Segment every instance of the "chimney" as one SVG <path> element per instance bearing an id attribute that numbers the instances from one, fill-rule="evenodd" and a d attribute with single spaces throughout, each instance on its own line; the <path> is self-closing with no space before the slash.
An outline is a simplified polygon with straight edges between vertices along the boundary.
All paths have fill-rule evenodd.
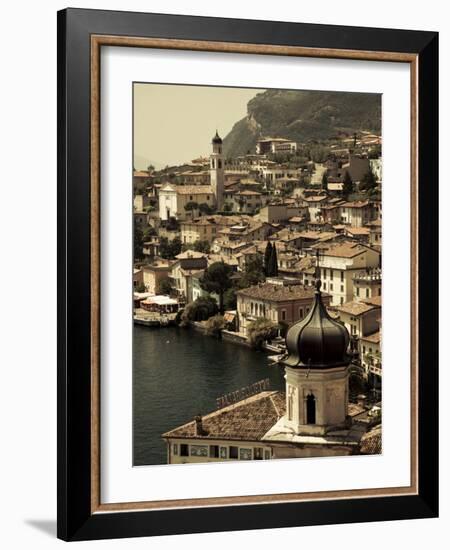
<path id="1" fill-rule="evenodd" d="M 194 417 L 195 423 L 195 434 L 198 436 L 204 435 L 205 431 L 204 433 L 203 427 L 202 418 L 201 414 Z"/>

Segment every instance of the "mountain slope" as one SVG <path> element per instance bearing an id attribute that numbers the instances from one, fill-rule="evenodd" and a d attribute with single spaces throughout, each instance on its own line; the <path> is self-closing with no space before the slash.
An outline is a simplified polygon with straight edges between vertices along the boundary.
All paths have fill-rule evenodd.
<path id="1" fill-rule="evenodd" d="M 351 133 L 360 131 L 381 132 L 381 95 L 373 94 L 311 91 L 267 90 L 256 95 L 247 105 L 248 115 L 236 123 L 224 140 L 224 151 L 229 157 L 244 154 L 248 151 L 254 152 L 257 139 L 264 136 L 283 137 L 302 142 L 314 139 L 320 140 L 330 138 L 341 132 Z"/>

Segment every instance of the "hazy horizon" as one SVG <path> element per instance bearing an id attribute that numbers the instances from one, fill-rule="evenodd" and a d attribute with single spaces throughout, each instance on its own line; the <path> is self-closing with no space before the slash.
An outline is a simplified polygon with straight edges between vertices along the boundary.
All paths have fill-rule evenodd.
<path id="1" fill-rule="evenodd" d="M 247 102 L 264 89 L 233 88 L 223 87 L 164 84 L 134 83 L 134 168 L 143 170 L 150 164 L 154 164 L 157 169 L 169 165 L 182 164 L 200 156 L 208 156 L 211 151 L 211 140 L 217 130 L 222 138 L 226 136 L 236 122 L 247 115 Z"/>

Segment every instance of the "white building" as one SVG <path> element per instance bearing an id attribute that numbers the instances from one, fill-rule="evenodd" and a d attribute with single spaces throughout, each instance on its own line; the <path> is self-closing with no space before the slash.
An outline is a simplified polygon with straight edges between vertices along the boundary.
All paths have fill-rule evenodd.
<path id="1" fill-rule="evenodd" d="M 321 257 L 320 261 L 321 273 L 323 284 L 323 290 L 332 296 L 332 300 L 331 305 L 339 305 L 352 300 L 354 292 L 354 282 L 353 278 L 355 273 L 370 268 L 375 268 L 379 267 L 380 259 L 380 253 L 376 250 L 364 245 L 358 243 L 346 241 L 321 250 Z"/>

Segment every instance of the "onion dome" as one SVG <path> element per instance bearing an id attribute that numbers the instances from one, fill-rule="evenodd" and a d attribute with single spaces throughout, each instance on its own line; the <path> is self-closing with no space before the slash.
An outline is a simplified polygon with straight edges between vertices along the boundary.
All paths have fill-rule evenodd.
<path id="1" fill-rule="evenodd" d="M 351 359 L 347 352 L 349 341 L 349 333 L 343 324 L 332 319 L 328 313 L 322 301 L 320 289 L 321 281 L 317 279 L 314 303 L 312 308 L 307 317 L 291 326 L 286 335 L 287 358 L 282 361 L 286 366 L 297 368 L 324 369 L 347 365 Z"/>
<path id="2" fill-rule="evenodd" d="M 222 144 L 222 140 L 220 136 L 219 137 L 218 133 L 216 129 L 216 133 L 215 135 L 212 139 L 212 143 L 215 144 Z"/>

